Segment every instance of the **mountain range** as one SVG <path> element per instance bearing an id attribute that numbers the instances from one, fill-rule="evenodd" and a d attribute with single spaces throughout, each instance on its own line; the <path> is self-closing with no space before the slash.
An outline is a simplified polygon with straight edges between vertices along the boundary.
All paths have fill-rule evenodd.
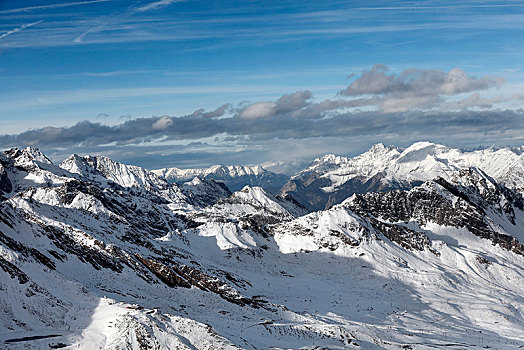
<path id="1" fill-rule="evenodd" d="M 354 158 L 326 155 L 289 179 L 279 191 L 242 183 L 266 176 L 263 168 L 213 167 L 216 171 L 150 170 L 117 162 L 103 156 L 71 156 L 57 166 L 36 148 L 12 149 L 0 154 L 0 344 L 8 348 L 201 349 L 339 349 L 518 348 L 524 346 L 524 166 L 522 148 L 487 149 L 468 152 L 429 143 L 417 143 L 405 149 L 375 145 L 367 152 Z M 228 179 L 236 179 L 238 187 L 228 187 Z"/>
<path id="2" fill-rule="evenodd" d="M 478 168 L 501 183 L 522 192 L 524 188 L 524 148 L 489 148 L 473 151 L 466 151 L 428 142 L 418 142 L 404 149 L 393 146 L 386 147 L 382 144 L 376 144 L 368 151 L 353 158 L 331 155 L 326 155 L 316 159 L 306 168 L 294 175 L 279 192 L 280 196 L 290 195 L 311 210 L 320 210 L 329 208 L 355 193 L 379 192 L 400 189 L 409 189 L 426 181 L 439 177 L 449 179 L 457 170 L 471 167 Z"/>
<path id="3" fill-rule="evenodd" d="M 164 168 L 151 171 L 171 183 L 183 183 L 198 177 L 202 179 L 211 179 L 222 182 L 232 191 L 236 191 L 241 190 L 245 185 L 260 187 L 264 188 L 269 193 L 277 194 L 283 185 L 288 181 L 289 177 L 283 174 L 278 174 L 268 170 L 260 166 L 232 166 L 216 165 L 208 168 L 194 169 Z"/>

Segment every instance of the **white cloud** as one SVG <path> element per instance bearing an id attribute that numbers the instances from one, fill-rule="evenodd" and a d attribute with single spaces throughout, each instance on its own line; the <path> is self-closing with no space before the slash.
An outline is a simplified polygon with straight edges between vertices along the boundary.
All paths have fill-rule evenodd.
<path id="1" fill-rule="evenodd" d="M 345 89 L 339 92 L 340 95 L 353 98 L 360 96 L 375 96 L 375 101 L 371 104 L 385 112 L 401 112 L 416 109 L 431 109 L 443 107 L 447 99 L 465 93 L 486 90 L 493 88 L 499 88 L 504 82 L 504 78 L 487 76 L 478 78 L 473 76 L 468 76 L 461 68 L 455 68 L 447 72 L 439 70 L 426 70 L 411 68 L 396 74 L 388 74 L 388 67 L 384 65 L 375 65 L 369 70 L 364 72 Z M 463 108 L 467 108 L 466 103 Z"/>
<path id="2" fill-rule="evenodd" d="M 258 102 L 260 103 L 255 103 L 247 107 L 240 112 L 240 117 L 244 119 L 252 119 L 263 118 L 268 117 L 274 115 L 276 103 L 274 102 Z"/>
<path id="3" fill-rule="evenodd" d="M 312 97 L 312 93 L 307 90 L 303 91 L 299 91 L 291 94 L 282 95 L 276 102 L 260 102 L 249 105 L 240 111 L 240 117 L 244 119 L 252 119 L 269 117 L 274 115 L 300 111 L 310 105 L 309 101 Z"/>
<path id="4" fill-rule="evenodd" d="M 509 102 L 522 102 L 524 99 L 523 95 L 516 94 L 509 96 L 505 96 L 483 97 L 478 93 L 474 93 L 467 97 L 459 100 L 451 101 L 444 103 L 441 107 L 442 110 L 463 110 L 471 108 L 484 109 L 488 109 L 493 107 L 493 105 L 498 104 Z"/>
<path id="5" fill-rule="evenodd" d="M 162 130 L 167 128 L 173 124 L 173 120 L 169 117 L 167 116 L 163 116 L 157 120 L 152 124 L 152 128 L 155 130 Z"/>
<path id="6" fill-rule="evenodd" d="M 486 76 L 481 78 L 469 76 L 460 68 L 455 68 L 447 72 L 439 70 L 425 70 L 412 68 L 404 70 L 397 75 L 393 74 L 387 74 L 389 68 L 384 65 L 375 65 L 368 71 L 364 71 L 361 76 L 350 84 L 350 86 L 340 92 L 341 95 L 348 96 L 356 96 L 370 94 L 378 94 L 397 98 L 430 95 L 452 95 L 461 93 L 488 89 L 494 87 L 500 87 L 504 82 L 504 78 Z"/>

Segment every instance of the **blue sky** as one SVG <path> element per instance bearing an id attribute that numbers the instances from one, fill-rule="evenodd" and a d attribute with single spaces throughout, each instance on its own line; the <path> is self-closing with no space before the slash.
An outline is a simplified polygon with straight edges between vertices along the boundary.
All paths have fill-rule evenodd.
<path id="1" fill-rule="evenodd" d="M 260 163 L 271 160 L 306 160 L 325 153 L 354 155 L 379 142 L 403 146 L 421 139 L 467 147 L 496 144 L 513 146 L 524 144 L 524 129 L 521 92 L 524 85 L 524 3 L 517 1 L 388 1 L 309 1 L 158 1 L 79 0 L 75 1 L 0 1 L 0 127 L 1 147 L 32 145 L 43 149 L 58 159 L 68 153 L 103 153 L 123 161 L 148 167 L 179 166 L 204 166 L 216 163 Z"/>

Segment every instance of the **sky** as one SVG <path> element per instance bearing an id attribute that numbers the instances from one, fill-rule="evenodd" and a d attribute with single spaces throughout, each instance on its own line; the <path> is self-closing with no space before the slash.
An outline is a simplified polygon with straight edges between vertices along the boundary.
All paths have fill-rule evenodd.
<path id="1" fill-rule="evenodd" d="M 0 148 L 36 146 L 57 162 L 70 154 L 105 154 L 116 160 L 147 167 L 202 167 L 218 164 L 257 164 L 273 161 L 302 163 L 327 153 L 353 156 L 380 142 L 404 147 L 421 140 L 465 148 L 488 146 L 519 146 L 524 144 L 524 3 L 520 1 L 254 1 L 98 0 L 54 1 L 0 0 Z"/>

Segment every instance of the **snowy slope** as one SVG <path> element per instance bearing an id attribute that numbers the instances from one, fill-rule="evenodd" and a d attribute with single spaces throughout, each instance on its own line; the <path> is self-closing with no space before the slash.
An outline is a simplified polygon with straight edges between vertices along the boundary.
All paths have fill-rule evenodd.
<path id="1" fill-rule="evenodd" d="M 386 191 L 396 189 L 408 189 L 421 183 L 437 177 L 449 178 L 450 174 L 457 170 L 472 167 L 480 169 L 507 186 L 520 190 L 524 189 L 524 155 L 517 149 L 504 148 L 500 149 L 490 148 L 482 150 L 467 152 L 441 145 L 425 142 L 418 142 L 405 149 L 401 149 L 393 146 L 387 147 L 381 144 L 374 145 L 369 151 L 353 158 L 349 158 L 332 155 L 327 155 L 313 161 L 311 165 L 294 176 L 280 191 L 280 195 L 290 195 L 311 210 L 320 210 L 341 202 L 354 193 L 365 193 L 371 191 Z"/>
<path id="2" fill-rule="evenodd" d="M 0 155 L 4 178 L 13 188 L 2 193 L 0 210 L 0 347 L 12 348 L 151 349 L 313 349 L 483 348 L 503 349 L 524 346 L 524 231 L 524 201 L 521 194 L 506 187 L 484 172 L 473 168 L 450 172 L 448 176 L 429 180 L 409 190 L 355 195 L 330 209 L 301 216 L 300 207 L 255 187 L 247 187 L 227 197 L 221 192 L 207 202 L 212 186 L 196 180 L 172 191 L 182 196 L 164 196 L 165 184 L 144 170 L 104 161 L 112 166 L 85 165 L 81 159 L 61 168 L 43 160 L 32 148 L 22 155 L 18 149 Z M 195 197 L 204 201 L 196 206 Z"/>

